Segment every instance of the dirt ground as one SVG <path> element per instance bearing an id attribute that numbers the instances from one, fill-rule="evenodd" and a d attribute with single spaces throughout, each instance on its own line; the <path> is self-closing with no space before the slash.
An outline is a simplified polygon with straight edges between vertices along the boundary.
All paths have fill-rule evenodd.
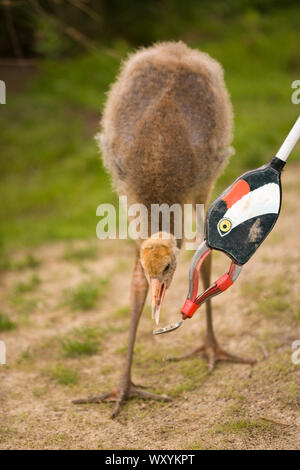
<path id="1" fill-rule="evenodd" d="M 171 403 L 148 402 L 135 399 L 128 402 L 117 419 L 110 420 L 113 404 L 72 405 L 72 399 L 109 390 L 117 384 L 124 360 L 129 322 L 128 304 L 130 276 L 134 254 L 133 243 L 119 241 L 63 243 L 40 247 L 23 263 L 24 253 L 16 253 L 15 262 L 1 273 L 0 286 L 1 313 L 14 322 L 8 331 L 0 331 L 0 339 L 6 342 L 7 365 L 0 365 L 0 449 L 9 449 L 300 449 L 300 366 L 292 363 L 292 342 L 300 339 L 299 265 L 300 259 L 300 214 L 297 202 L 300 195 L 300 165 L 289 164 L 283 175 L 283 203 L 282 212 L 276 227 L 269 238 L 245 268 L 236 284 L 213 302 L 215 329 L 220 343 L 233 353 L 257 358 L 258 362 L 253 366 L 239 364 L 219 363 L 212 374 L 208 374 L 205 360 L 199 356 L 180 362 L 167 362 L 167 358 L 191 350 L 199 345 L 205 329 L 204 307 L 183 328 L 168 335 L 153 338 L 149 299 L 139 327 L 133 370 L 133 382 L 149 386 L 150 390 L 171 395 Z M 161 315 L 161 324 L 173 321 L 187 294 L 190 253 L 184 250 L 173 283 L 166 296 Z M 219 253 L 214 258 L 214 278 L 223 273 L 229 262 Z"/>

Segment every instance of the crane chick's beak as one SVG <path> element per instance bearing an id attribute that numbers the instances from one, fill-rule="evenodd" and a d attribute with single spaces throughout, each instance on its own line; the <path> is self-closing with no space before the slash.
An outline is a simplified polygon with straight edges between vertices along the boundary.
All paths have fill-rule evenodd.
<path id="1" fill-rule="evenodd" d="M 165 294 L 166 286 L 165 282 L 161 282 L 157 279 L 151 279 L 150 284 L 152 299 L 152 318 L 155 319 L 156 325 L 160 324 L 159 323 L 160 310 L 163 299 Z"/>

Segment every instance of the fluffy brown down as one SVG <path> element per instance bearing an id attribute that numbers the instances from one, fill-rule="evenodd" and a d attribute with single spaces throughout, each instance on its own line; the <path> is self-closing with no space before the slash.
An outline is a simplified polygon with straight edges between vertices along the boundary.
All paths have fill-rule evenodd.
<path id="1" fill-rule="evenodd" d="M 111 174 L 115 186 L 119 193 L 127 195 L 130 203 L 143 203 L 149 207 L 151 203 L 205 203 L 218 175 L 227 162 L 232 138 L 232 107 L 223 79 L 223 71 L 221 65 L 207 54 L 187 47 L 183 42 L 160 43 L 132 54 L 124 63 L 117 79 L 109 92 L 102 120 L 102 132 L 99 136 L 105 165 Z"/>

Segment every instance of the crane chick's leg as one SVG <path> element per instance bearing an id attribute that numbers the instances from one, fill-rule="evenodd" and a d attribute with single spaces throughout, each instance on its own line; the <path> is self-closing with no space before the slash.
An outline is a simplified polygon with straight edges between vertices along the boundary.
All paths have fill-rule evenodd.
<path id="1" fill-rule="evenodd" d="M 221 360 L 241 363 L 254 364 L 256 360 L 245 358 L 227 353 L 218 343 L 214 333 L 212 315 L 212 305 L 211 298 L 205 302 L 206 312 L 206 319 L 207 329 L 204 344 L 192 352 L 180 357 L 172 359 L 175 360 L 185 359 L 194 355 L 202 354 L 206 356 L 208 360 L 208 367 L 210 373 L 213 370 L 216 362 Z M 204 290 L 206 290 L 211 284 L 211 278 L 212 258 L 210 254 L 204 262 L 201 270 L 201 274 Z"/>
<path id="2" fill-rule="evenodd" d="M 148 283 L 145 276 L 137 253 L 136 261 L 132 276 L 131 289 L 131 320 L 129 334 L 128 347 L 126 361 L 124 371 L 122 375 L 119 387 L 112 391 L 101 395 L 91 396 L 86 399 L 80 399 L 72 401 L 76 404 L 91 403 L 99 403 L 103 401 L 115 401 L 116 405 L 112 415 L 112 418 L 116 417 L 119 412 L 124 401 L 132 397 L 140 397 L 144 399 L 152 399 L 156 400 L 169 401 L 168 396 L 154 394 L 137 387 L 131 381 L 131 371 L 133 354 L 136 335 L 139 321 L 144 305 L 148 290 Z"/>

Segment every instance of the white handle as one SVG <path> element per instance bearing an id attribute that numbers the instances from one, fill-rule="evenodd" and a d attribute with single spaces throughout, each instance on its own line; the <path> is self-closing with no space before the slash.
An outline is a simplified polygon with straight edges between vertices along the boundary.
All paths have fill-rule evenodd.
<path id="1" fill-rule="evenodd" d="M 276 157 L 285 162 L 286 162 L 289 155 L 293 149 L 300 137 L 300 115 L 286 138 L 276 155 Z"/>

